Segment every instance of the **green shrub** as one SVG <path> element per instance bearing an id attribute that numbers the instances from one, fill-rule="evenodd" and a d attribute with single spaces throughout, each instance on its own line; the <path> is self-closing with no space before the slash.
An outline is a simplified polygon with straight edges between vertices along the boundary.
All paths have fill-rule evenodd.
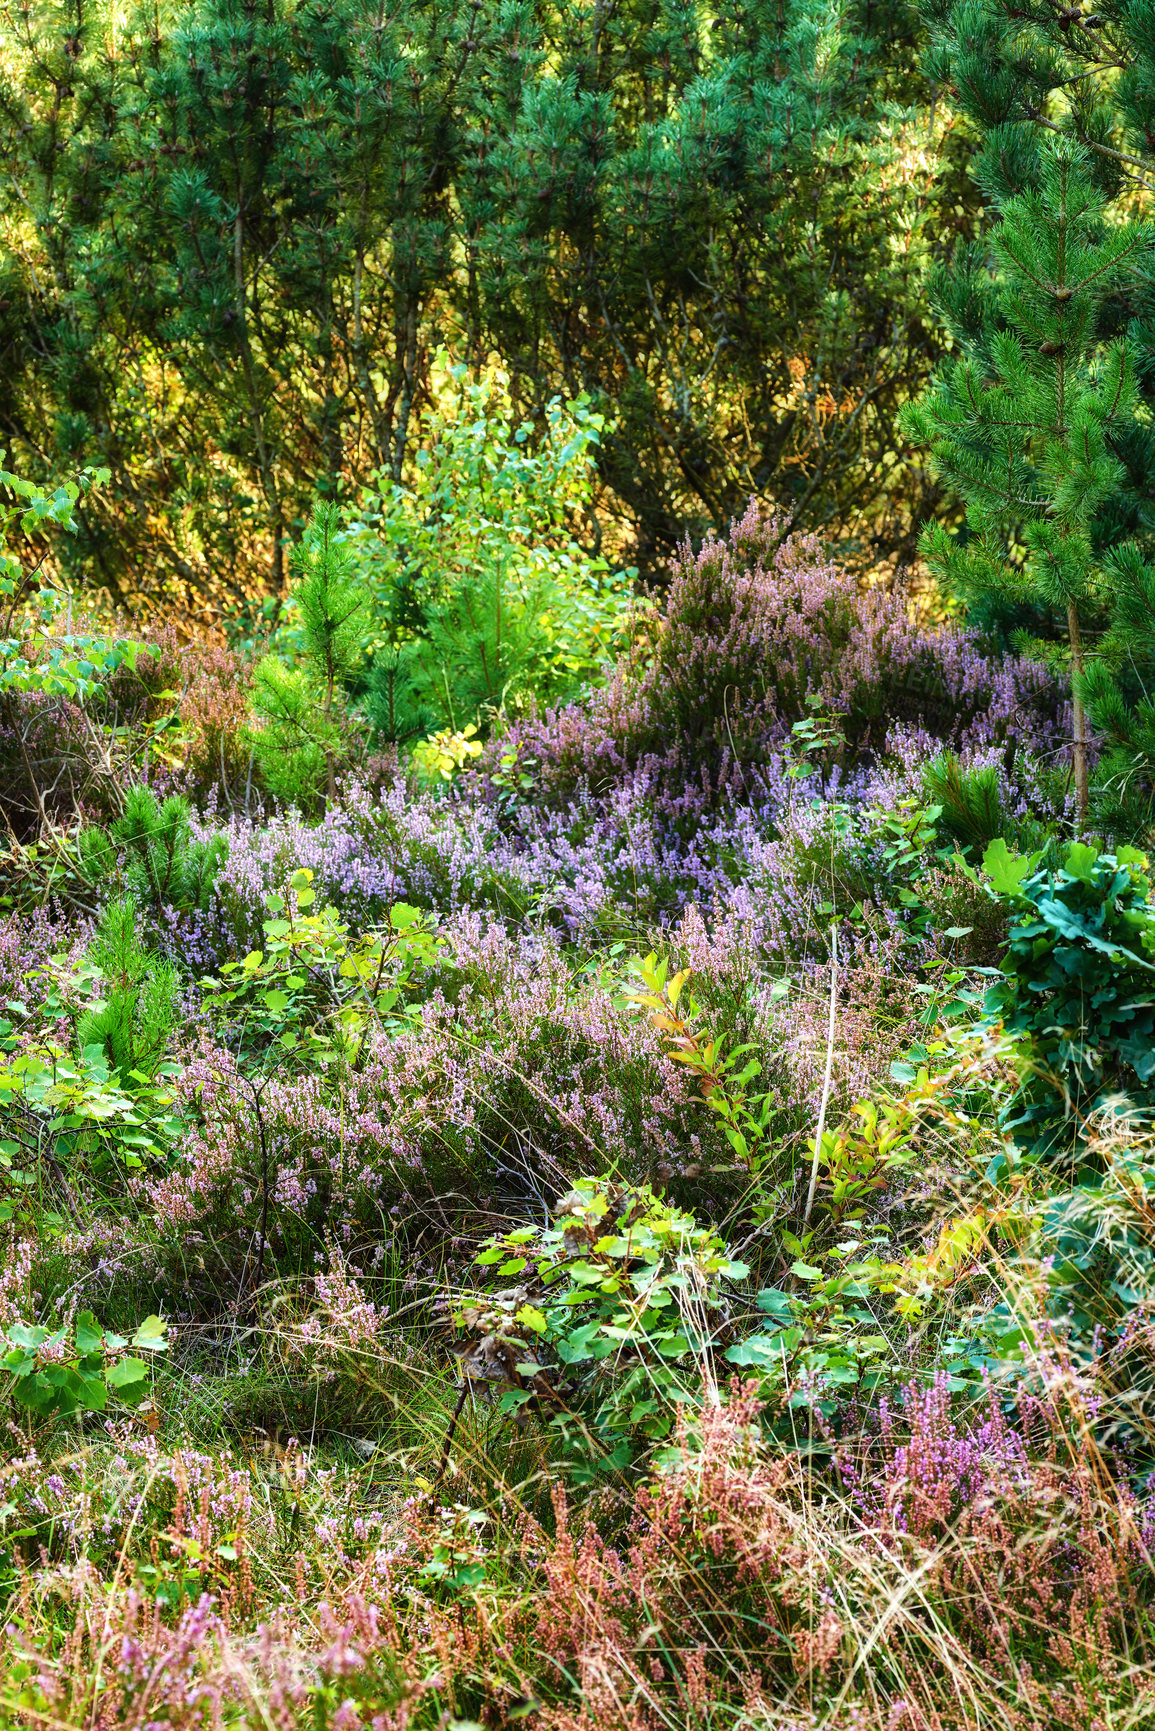
<path id="1" fill-rule="evenodd" d="M 1001 978 L 987 991 L 986 1011 L 1020 1039 L 1025 1071 L 1009 1122 L 1018 1141 L 1053 1153 L 1079 1139 L 1090 1114 L 1112 1095 L 1125 1094 L 1140 1105 L 1155 1101 L 1155 918 L 1144 856 L 1129 848 L 1105 855 L 1082 843 L 1073 845 L 1059 869 L 1039 869 L 1040 855 L 1015 859 L 1002 843 L 994 843 L 983 860 L 998 890 L 1010 897 L 1014 913 Z"/>
<path id="2" fill-rule="evenodd" d="M 428 443 L 406 488 L 383 473 L 378 497 L 370 494 L 352 526 L 374 596 L 374 661 L 365 706 L 379 738 L 400 743 L 438 727 L 456 733 L 470 724 L 484 725 L 495 715 L 562 700 L 608 660 L 629 609 L 628 573 L 614 574 L 573 540 L 571 521 L 590 507 L 595 477 L 594 459 L 606 422 L 584 399 L 548 401 L 536 438 L 531 423 L 516 424 L 508 377 L 491 368 L 476 382 L 441 351 L 434 372 L 441 405 L 428 423 Z"/>
<path id="3" fill-rule="evenodd" d="M 94 886 L 118 880 L 139 904 L 158 910 L 165 907 L 188 911 L 207 908 L 217 874 L 228 852 L 223 835 L 201 840 L 192 837 L 190 803 L 177 794 L 160 801 L 150 787 L 139 785 L 125 790 L 123 814 L 105 829 L 93 826 L 80 831 L 78 845 L 82 872 Z"/>
<path id="4" fill-rule="evenodd" d="M 74 1325 L 51 1332 L 44 1327 L 12 1324 L 0 1336 L 0 1349 L 6 1348 L 0 1361 L 11 1376 L 10 1393 L 16 1404 L 40 1419 L 82 1411 L 105 1411 L 111 1399 L 129 1406 L 139 1405 L 149 1387 L 148 1364 L 141 1358 L 121 1355 L 129 1341 L 103 1329 L 89 1310 L 78 1313 Z M 130 1344 L 151 1354 L 166 1350 L 165 1323 L 153 1314 L 140 1325 Z"/>
<path id="5" fill-rule="evenodd" d="M 142 946 L 137 935 L 137 908 L 129 898 L 112 903 L 104 915 L 88 954 L 105 980 L 105 1002 L 82 1013 L 77 1022 L 77 1043 L 83 1055 L 95 1047 L 123 1084 L 129 1079 L 152 1080 L 160 1066 L 177 1020 L 178 981 L 175 969 Z"/>
<path id="6" fill-rule="evenodd" d="M 502 1387 L 501 1410 L 517 1413 L 529 1405 L 542 1411 L 573 1443 L 594 1441 L 595 1449 L 611 1465 L 626 1466 L 637 1444 L 668 1436 L 678 1404 L 695 1400 L 712 1339 L 726 1316 L 725 1282 L 746 1280 L 749 1268 L 733 1258 L 717 1233 L 644 1188 L 623 1188 L 608 1178 L 580 1179 L 556 1205 L 554 1224 L 519 1228 L 492 1239 L 476 1260 L 502 1287 L 497 1292 L 469 1294 L 456 1308 L 454 1320 L 468 1338 L 462 1365 L 466 1381 Z"/>
<path id="7" fill-rule="evenodd" d="M 280 800 L 307 806 L 323 799 L 331 806 L 336 794 L 336 765 L 348 755 L 349 733 L 343 694 L 360 660 L 369 594 L 359 575 L 353 547 L 341 534 L 339 513 L 334 506 L 318 504 L 292 561 L 299 578 L 290 600 L 299 622 L 300 662 L 291 666 L 274 654 L 264 656 L 255 670 L 252 700 L 260 724 L 251 732 L 251 744 L 266 787 Z"/>

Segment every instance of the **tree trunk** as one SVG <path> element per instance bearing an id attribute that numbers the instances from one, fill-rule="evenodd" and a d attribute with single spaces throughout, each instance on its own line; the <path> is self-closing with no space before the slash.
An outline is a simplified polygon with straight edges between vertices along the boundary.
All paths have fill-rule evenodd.
<path id="1" fill-rule="evenodd" d="M 238 186 L 236 214 L 234 220 L 234 273 L 235 313 L 238 329 L 238 339 L 250 412 L 250 418 L 272 543 L 270 576 L 273 594 L 281 595 L 284 579 L 283 550 L 284 527 L 275 471 L 265 437 L 263 410 L 248 329 L 244 261 L 245 230 L 242 204 L 243 189 Z"/>
<path id="2" fill-rule="evenodd" d="M 1070 645 L 1073 694 L 1073 771 L 1077 797 L 1080 835 L 1086 830 L 1089 813 L 1089 786 L 1087 746 L 1086 714 L 1080 689 L 1085 665 L 1077 603 L 1070 599 L 1067 604 L 1067 621 Z"/>

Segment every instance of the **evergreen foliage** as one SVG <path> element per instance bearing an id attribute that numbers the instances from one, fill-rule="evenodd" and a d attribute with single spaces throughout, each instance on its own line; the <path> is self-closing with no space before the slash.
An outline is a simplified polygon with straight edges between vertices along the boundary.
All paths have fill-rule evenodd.
<path id="1" fill-rule="evenodd" d="M 252 746 L 267 786 L 281 799 L 309 804 L 323 794 L 331 804 L 335 794 L 335 766 L 343 751 L 344 687 L 361 661 L 363 632 L 370 597 L 358 573 L 355 551 L 341 531 L 340 514 L 334 505 L 319 504 L 292 559 L 299 578 L 290 598 L 299 623 L 301 663 L 288 666 L 272 652 L 261 659 L 254 673 L 253 705 L 261 724 L 252 731 Z"/>
<path id="2" fill-rule="evenodd" d="M 155 909 L 204 910 L 208 905 L 215 878 L 226 856 L 227 844 L 224 837 L 193 838 L 189 802 L 182 796 L 173 794 L 161 801 L 148 785 L 136 785 L 125 790 L 123 813 L 106 828 L 86 825 L 78 834 L 78 848 L 82 870 L 91 883 L 101 886 L 118 879 L 137 904 Z"/>
<path id="3" fill-rule="evenodd" d="M 917 32 L 905 0 L 752 0 L 695 11 L 677 0 L 603 8 L 522 0 L 404 0 L 385 16 L 364 0 L 176 0 L 106 16 L 73 0 L 33 0 L 0 22 L 0 427 L 29 473 L 109 461 L 119 486 L 84 517 L 76 550 L 119 600 L 168 584 L 235 603 L 255 582 L 282 590 L 286 544 L 314 496 L 332 497 L 381 470 L 405 480 L 431 398 L 431 357 L 444 339 L 475 369 L 495 351 L 509 369 L 517 409 L 541 428 L 551 397 L 588 395 L 618 421 L 598 455 L 611 513 L 652 570 L 687 530 L 721 529 L 753 492 L 782 506 L 783 524 L 844 532 L 910 534 L 911 478 L 897 490 L 895 413 L 934 355 L 918 289 L 925 258 L 967 217 L 965 185 L 949 165 L 938 186 L 917 68 Z"/>
<path id="4" fill-rule="evenodd" d="M 1044 167 L 1060 152 L 1078 153 L 1080 176 L 1093 191 L 1100 211 L 1089 237 L 1119 264 L 1129 219 L 1155 189 L 1155 43 L 1144 8 L 1113 3 L 1087 11 L 972 0 L 957 5 L 930 0 L 924 9 L 933 34 L 927 69 L 978 128 L 982 143 L 975 171 L 996 216 L 1023 199 L 1039 199 Z M 1122 390 L 1109 418 L 1092 413 L 1085 477 L 1097 474 L 1082 503 L 1079 539 L 1071 543 L 1084 570 L 1084 597 L 1072 596 L 1079 579 L 1040 585 L 1019 622 L 1046 631 L 1048 604 L 1067 595 L 1080 611 L 1088 600 L 1098 636 L 1095 654 L 1080 671 L 1078 653 L 1072 655 L 1077 709 L 1084 706 L 1107 746 L 1099 778 L 1101 815 L 1110 828 L 1141 830 L 1150 825 L 1155 781 L 1155 724 L 1151 704 L 1155 635 L 1155 310 L 1149 252 L 1141 247 L 1123 269 L 1098 280 L 1088 308 L 1099 341 L 1084 349 L 1084 359 L 1095 361 L 1100 405 L 1118 366 Z M 974 254 L 939 279 L 939 298 L 952 329 L 987 344 L 1005 316 L 1000 291 Z M 1004 589 L 1001 608 L 974 610 L 995 622 L 1008 618 L 1010 593 Z M 1039 208 L 1039 221 L 1053 230 L 1052 251 L 1060 244 L 1055 215 Z M 1073 495 L 1066 487 L 1063 511 L 1068 514 Z"/>
<path id="5" fill-rule="evenodd" d="M 923 771 L 923 782 L 929 800 L 939 808 L 938 826 L 967 847 L 983 850 L 994 839 L 1007 832 L 1009 820 L 1003 804 L 998 763 L 975 768 L 966 767 L 955 753 L 946 751 L 930 761 Z"/>
<path id="6" fill-rule="evenodd" d="M 1107 813 L 1122 827 L 1149 828 L 1155 813 L 1155 699 L 1150 686 L 1151 671 L 1155 666 L 1155 567 L 1148 563 L 1137 546 L 1130 544 L 1118 549 L 1111 562 L 1113 629 L 1104 647 L 1105 653 L 1087 667 L 1082 683 L 1084 700 L 1105 744 L 1099 775 Z"/>
<path id="7" fill-rule="evenodd" d="M 1110 444 L 1111 434 L 1130 420 L 1136 403 L 1133 369 L 1125 340 L 1101 341 L 1099 306 L 1125 273 L 1147 257 L 1151 236 L 1146 224 L 1103 225 L 1104 200 L 1091 181 L 1087 152 L 1073 140 L 1047 140 L 1038 153 L 1038 187 L 1003 200 L 992 186 L 999 221 L 991 240 L 998 273 L 992 281 L 973 252 L 959 271 L 939 276 L 939 303 L 960 354 L 944 367 L 928 395 L 904 415 L 911 436 L 929 445 L 938 473 L 966 501 L 968 537 L 955 539 L 940 522 L 931 524 L 922 541 L 929 562 L 947 583 L 964 593 L 993 588 L 1053 608 L 1065 618 L 1075 690 L 1073 752 L 1074 778 L 1083 820 L 1090 806 L 1084 687 L 1086 620 L 1105 605 L 1107 581 L 1095 554 L 1092 527 L 1096 514 L 1122 480 L 1123 469 Z M 1132 553 L 1115 548 L 1114 567 Z"/>
<path id="8" fill-rule="evenodd" d="M 153 1079 L 163 1059 L 177 1019 L 179 979 L 174 967 L 142 946 L 137 932 L 138 910 L 130 896 L 112 903 L 105 912 L 88 952 L 104 979 L 106 994 L 104 1006 L 87 1009 L 78 1019 L 76 1034 L 78 1048 L 83 1055 L 95 1047 L 124 1086 Z"/>
<path id="9" fill-rule="evenodd" d="M 1083 144 L 1087 169 L 1113 220 L 1130 215 L 1155 184 L 1155 44 L 1144 9 L 1118 0 L 1090 9 L 1018 5 L 1015 0 L 924 0 L 923 11 L 932 35 L 925 70 L 976 127 L 981 145 L 977 171 L 988 196 L 1006 200 L 1036 185 L 1041 141 L 1061 135 Z M 1100 507 L 1094 530 L 1097 549 L 1136 537 L 1145 542 L 1155 527 L 1155 424 L 1146 413 L 1133 416 L 1112 430 L 1110 444 L 1124 472 Z M 1134 270 L 1115 283 L 1098 311 L 1106 337 L 1126 335 L 1140 403 L 1149 408 L 1155 391 L 1155 313 L 1150 270 Z"/>

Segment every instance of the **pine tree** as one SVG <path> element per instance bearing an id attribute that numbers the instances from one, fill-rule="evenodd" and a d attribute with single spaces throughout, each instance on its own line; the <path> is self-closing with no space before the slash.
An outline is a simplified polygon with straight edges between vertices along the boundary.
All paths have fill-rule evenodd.
<path id="1" fill-rule="evenodd" d="M 87 954 L 103 976 L 105 994 L 103 1006 L 86 1011 L 78 1018 L 76 1037 L 81 1053 L 90 1052 L 96 1048 L 123 1085 L 155 1075 L 176 1022 L 180 982 L 175 968 L 143 946 L 137 934 L 138 913 L 131 896 L 111 903 L 103 915 Z"/>
<path id="2" fill-rule="evenodd" d="M 911 472 L 897 485 L 895 414 L 929 372 L 935 341 L 922 315 L 921 273 L 958 218 L 957 149 L 937 186 L 909 0 L 738 0 L 725 7 L 659 0 L 593 6 L 562 0 L 402 0 L 384 11 L 372 0 L 138 0 L 115 13 L 73 0 L 25 0 L 0 16 L 0 432 L 30 475 L 87 461 L 113 465 L 117 485 L 83 516 L 75 551 L 119 601 L 179 589 L 236 605 L 258 585 L 281 590 L 286 546 L 315 496 L 338 498 L 379 472 L 407 479 L 432 395 L 432 355 L 447 335 L 475 370 L 496 349 L 511 373 L 517 410 L 541 426 L 550 398 L 586 393 L 617 422 L 598 454 L 611 508 L 653 572 L 688 529 L 722 528 L 753 492 L 780 505 L 786 526 L 867 532 L 887 508 L 905 535 L 914 519 Z"/>
<path id="3" fill-rule="evenodd" d="M 968 539 L 954 539 L 940 522 L 928 528 L 922 546 L 933 569 L 964 594 L 993 589 L 1022 596 L 1058 610 L 1066 623 L 1074 693 L 1073 769 L 1080 816 L 1085 823 L 1089 806 L 1084 633 L 1089 615 L 1101 613 L 1109 597 L 1108 581 L 1094 545 L 1093 524 L 1105 503 L 1122 484 L 1123 466 L 1109 441 L 1132 418 L 1136 395 L 1133 363 L 1125 339 L 1102 341 L 1101 310 L 1105 298 L 1146 255 L 1152 236 L 1146 224 L 1103 224 L 1105 199 L 1092 183 L 1086 149 L 1062 137 L 1047 141 L 1038 153 L 1037 186 L 1004 200 L 988 178 L 999 220 L 991 238 L 993 275 L 975 254 L 939 281 L 938 303 L 960 353 L 944 367 L 927 396 L 905 414 L 910 437 L 929 446 L 937 472 L 966 502 Z M 1001 144 L 997 132 L 987 144 L 988 160 Z M 1132 556 L 1119 547 L 1114 560 Z"/>
<path id="4" fill-rule="evenodd" d="M 1041 140 L 1065 136 L 1083 145 L 1087 170 L 1104 202 L 1111 227 L 1155 192 L 1155 42 L 1150 5 L 1114 0 L 1089 8 L 1023 4 L 1016 0 L 923 0 L 932 35 L 927 73 L 980 133 L 980 176 L 996 203 L 1013 197 L 1035 184 Z M 1151 575 L 1155 557 L 1155 275 L 1146 264 L 1118 277 L 1097 309 L 1103 339 L 1125 339 L 1135 394 L 1134 413 L 1114 418 L 1104 437 L 1118 469 L 1089 526 L 1092 548 L 1103 575 L 1106 631 L 1078 686 L 1090 718 L 1107 744 L 1099 780 L 1105 818 L 1117 827 L 1149 821 L 1155 794 L 1155 584 Z"/>
<path id="5" fill-rule="evenodd" d="M 348 739 L 343 706 L 344 688 L 360 661 L 369 598 L 352 545 L 342 537 L 340 512 L 333 504 L 319 504 L 291 561 L 300 577 L 290 597 L 300 623 L 301 661 L 291 666 L 272 653 L 259 662 L 254 675 L 253 706 L 263 725 L 253 732 L 253 748 L 267 784 L 280 798 L 312 800 L 323 790 L 330 806 L 336 798 L 336 764 Z"/>
<path id="6" fill-rule="evenodd" d="M 1002 202 L 1034 185 L 1041 139 L 1063 135 L 1077 140 L 1087 151 L 1087 170 L 1101 196 L 1122 215 L 1132 215 L 1136 193 L 1142 200 L 1155 188 L 1155 42 L 1149 5 L 1117 0 L 1086 7 L 1005 0 L 921 0 L 931 38 L 925 69 L 936 91 L 965 116 L 982 147 L 976 162 L 988 196 Z M 1126 334 L 1141 412 L 1114 426 L 1108 440 L 1124 472 L 1102 504 L 1092 530 L 1097 551 L 1136 538 L 1145 544 L 1155 531 L 1155 303 L 1155 276 L 1138 269 L 1117 282 L 1098 310 L 1104 337 Z"/>
<path id="7" fill-rule="evenodd" d="M 148 785 L 135 785 L 125 790 L 123 813 L 105 829 L 97 826 L 82 827 L 77 838 L 81 869 L 92 884 L 105 886 L 119 878 L 138 905 L 155 909 L 204 910 L 208 905 L 215 879 L 228 851 L 224 837 L 194 838 L 189 800 L 180 795 L 171 795 L 161 801 Z"/>
<path id="8" fill-rule="evenodd" d="M 31 0 L 0 22 L 0 423 L 28 470 L 108 459 L 117 477 L 103 516 L 82 522 L 77 551 L 119 599 L 131 599 L 154 572 L 190 592 L 243 600 L 254 578 L 280 592 L 286 544 L 315 494 L 328 498 L 382 466 L 399 473 L 418 406 L 427 329 L 453 282 L 454 209 L 449 195 L 467 139 L 464 113 L 481 105 L 481 64 L 504 52 L 509 16 L 481 16 L 470 0 L 403 0 L 386 15 L 370 0 L 163 0 L 116 11 L 67 0 Z"/>
<path id="9" fill-rule="evenodd" d="M 931 372 L 933 340 L 924 320 L 920 282 L 933 245 L 943 245 L 956 221 L 961 177 L 952 171 L 952 143 L 935 162 L 934 118 L 921 103 L 915 22 L 904 0 L 738 0 L 724 7 L 630 0 L 613 7 L 557 6 L 541 66 L 527 60 L 520 102 L 462 186 L 463 240 L 472 263 L 479 347 L 501 353 L 526 401 L 539 406 L 560 374 L 570 395 L 588 390 L 617 420 L 603 447 L 601 469 L 638 537 L 641 564 L 670 555 L 686 531 L 720 530 L 754 493 L 778 508 L 782 527 L 861 533 L 888 508 L 898 408 Z M 908 466 L 890 521 L 892 535 L 910 529 L 921 474 Z"/>
<path id="10" fill-rule="evenodd" d="M 1086 668 L 1079 691 L 1104 746 L 1098 777 L 1107 812 L 1115 828 L 1149 829 L 1155 812 L 1155 666 L 1155 569 L 1134 541 L 1112 549 L 1103 562 L 1112 600 L 1112 623 L 1097 657 Z"/>

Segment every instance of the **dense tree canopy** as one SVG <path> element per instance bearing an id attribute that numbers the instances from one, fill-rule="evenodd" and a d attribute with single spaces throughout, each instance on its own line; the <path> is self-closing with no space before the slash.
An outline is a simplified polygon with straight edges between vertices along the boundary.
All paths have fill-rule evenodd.
<path id="1" fill-rule="evenodd" d="M 399 478 L 418 432 L 437 343 L 471 364 L 500 356 L 521 410 L 540 420 L 552 395 L 586 393 L 618 422 L 602 444 L 599 519 L 651 569 L 683 532 L 722 526 L 753 492 L 777 505 L 785 525 L 869 538 L 889 511 L 884 540 L 908 537 L 921 482 L 896 490 L 896 413 L 935 357 L 918 290 L 925 263 L 966 219 L 966 192 L 935 151 L 950 116 L 925 104 L 913 15 L 900 0 L 829 8 L 808 0 L 747 0 L 726 9 L 671 0 L 529 5 L 523 0 L 305 0 L 189 0 L 124 10 L 69 0 L 29 0 L 4 12 L 0 36 L 0 435 L 28 471 L 48 474 L 87 461 L 112 467 L 116 538 L 86 532 L 76 544 L 118 600 L 175 589 L 221 600 L 284 581 L 286 539 L 296 539 L 313 495 L 341 494 L 382 469 Z"/>

